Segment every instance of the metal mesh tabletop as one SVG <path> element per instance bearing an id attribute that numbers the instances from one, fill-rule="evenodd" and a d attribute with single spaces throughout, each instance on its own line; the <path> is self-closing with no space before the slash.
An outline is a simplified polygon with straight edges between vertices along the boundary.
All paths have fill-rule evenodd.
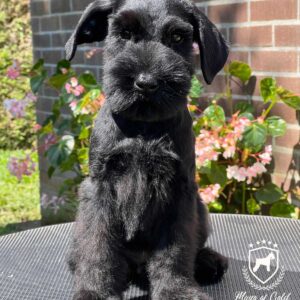
<path id="1" fill-rule="evenodd" d="M 202 286 L 204 290 L 215 299 L 251 299 L 245 297 L 254 296 L 263 299 L 285 300 L 300 299 L 300 221 L 277 218 L 252 216 L 224 215 L 212 215 L 213 233 L 209 240 L 209 245 L 229 257 L 229 269 L 224 278 L 220 283 L 208 286 Z M 63 300 L 71 299 L 73 285 L 72 277 L 67 268 L 65 258 L 71 232 L 72 224 L 66 224 L 40 228 L 6 236 L 0 237 L 0 300 L 40 300 L 44 299 Z M 273 277 L 265 283 L 261 282 L 260 273 L 253 274 L 253 264 L 249 266 L 248 262 L 255 253 L 261 251 L 272 251 L 279 256 L 273 260 L 273 267 L 270 274 L 274 273 Z M 124 295 L 124 299 L 148 299 L 147 292 L 135 286 L 131 286 Z"/>

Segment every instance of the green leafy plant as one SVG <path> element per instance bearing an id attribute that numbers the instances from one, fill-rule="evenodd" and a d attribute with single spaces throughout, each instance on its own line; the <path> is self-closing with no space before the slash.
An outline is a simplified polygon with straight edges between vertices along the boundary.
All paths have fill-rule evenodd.
<path id="1" fill-rule="evenodd" d="M 260 115 L 255 117 L 252 101 L 241 101 L 233 105 L 232 88 L 232 81 L 245 89 L 252 75 L 252 70 L 246 63 L 234 61 L 225 67 L 226 79 L 226 92 L 213 96 L 212 103 L 202 112 L 197 114 L 197 107 L 192 108 L 194 119 L 194 128 L 196 135 L 197 177 L 199 185 L 199 191 L 203 199 L 208 205 L 211 211 L 218 212 L 227 212 L 249 214 L 269 214 L 274 216 L 297 217 L 297 211 L 294 205 L 288 202 L 287 193 L 283 192 L 278 186 L 271 182 L 270 176 L 266 176 L 268 167 L 272 160 L 272 145 L 265 145 L 269 137 L 276 138 L 285 134 L 287 126 L 285 120 L 277 116 L 269 116 L 270 112 L 276 103 L 282 102 L 296 110 L 300 110 L 300 97 L 294 93 L 285 89 L 277 84 L 276 80 L 272 78 L 265 78 L 260 83 L 260 92 L 266 107 Z M 227 120 L 223 108 L 217 104 L 221 98 L 226 99 L 232 113 Z"/>

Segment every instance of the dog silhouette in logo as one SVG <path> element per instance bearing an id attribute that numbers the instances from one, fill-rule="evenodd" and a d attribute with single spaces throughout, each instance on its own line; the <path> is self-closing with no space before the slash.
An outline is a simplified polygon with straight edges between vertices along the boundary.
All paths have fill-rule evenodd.
<path id="1" fill-rule="evenodd" d="M 255 265 L 253 269 L 254 272 L 256 273 L 260 267 L 261 265 L 262 267 L 262 265 L 266 267 L 267 271 L 270 272 L 271 259 L 272 260 L 276 259 L 275 258 L 275 256 L 273 252 L 269 253 L 265 258 L 257 258 L 256 261 Z"/>

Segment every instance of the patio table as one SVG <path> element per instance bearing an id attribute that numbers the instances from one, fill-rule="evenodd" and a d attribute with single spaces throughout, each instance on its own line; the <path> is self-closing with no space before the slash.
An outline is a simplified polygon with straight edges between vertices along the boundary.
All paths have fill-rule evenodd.
<path id="1" fill-rule="evenodd" d="M 217 284 L 201 287 L 215 299 L 227 300 L 234 299 L 247 300 L 251 299 L 282 300 L 300 299 L 300 221 L 280 218 L 219 214 L 211 214 L 213 231 L 209 239 L 208 244 L 225 255 L 229 257 L 229 269 L 222 281 Z M 65 262 L 68 245 L 72 229 L 72 223 L 49 226 L 0 237 L 0 300 L 7 300 L 66 300 L 72 298 L 73 281 Z M 269 252 L 276 254 L 269 274 L 274 276 L 265 283 L 266 278 L 261 277 L 260 270 L 255 273 L 253 268 L 255 261 L 249 264 L 249 259 L 255 258 Z M 124 295 L 124 299 L 148 299 L 147 291 L 140 287 L 131 285 Z M 266 264 L 259 267 L 265 272 Z M 246 298 L 253 296 L 258 298 Z"/>

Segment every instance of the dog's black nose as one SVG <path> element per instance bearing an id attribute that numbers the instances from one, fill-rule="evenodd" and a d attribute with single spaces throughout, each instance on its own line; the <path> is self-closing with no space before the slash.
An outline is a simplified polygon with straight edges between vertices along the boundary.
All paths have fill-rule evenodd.
<path id="1" fill-rule="evenodd" d="M 151 93 L 155 92 L 158 88 L 158 82 L 151 74 L 143 73 L 137 77 L 137 78 L 134 84 L 135 89 L 141 92 L 146 93 Z"/>

